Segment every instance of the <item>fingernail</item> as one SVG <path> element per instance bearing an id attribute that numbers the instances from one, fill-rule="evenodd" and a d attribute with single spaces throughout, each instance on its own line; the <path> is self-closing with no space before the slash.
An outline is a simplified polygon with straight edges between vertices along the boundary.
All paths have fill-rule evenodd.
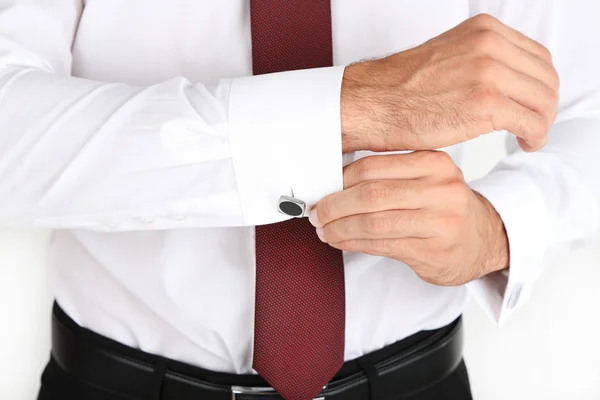
<path id="1" fill-rule="evenodd" d="M 317 210 L 318 209 L 314 208 L 310 211 L 309 216 L 309 221 L 313 226 L 318 227 L 319 227 L 320 223 L 318 215 Z"/>
<path id="2" fill-rule="evenodd" d="M 318 228 L 317 227 L 316 232 L 318 236 L 321 241 L 325 242 L 324 233 L 324 229 L 322 228 Z"/>

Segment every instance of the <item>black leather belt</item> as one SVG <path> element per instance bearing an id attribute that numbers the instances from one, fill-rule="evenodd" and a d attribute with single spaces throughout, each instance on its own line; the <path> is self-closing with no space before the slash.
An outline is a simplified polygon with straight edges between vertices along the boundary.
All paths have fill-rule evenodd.
<path id="1" fill-rule="evenodd" d="M 148 399 L 150 389 L 158 379 L 161 385 L 161 399 L 170 400 L 196 399 L 203 400 L 273 400 L 282 399 L 271 388 L 256 383 L 264 382 L 259 376 L 214 373 L 190 366 L 174 361 L 167 360 L 127 347 L 95 334 L 78 326 L 55 305 L 52 328 L 52 355 L 59 367 L 86 384 L 134 399 Z M 444 379 L 456 369 L 462 360 L 463 337 L 461 318 L 446 327 L 435 331 L 400 352 L 340 378 L 335 379 L 326 386 L 317 399 L 330 400 L 367 400 L 374 389 L 386 393 L 397 393 L 401 398 L 429 387 Z M 359 359 L 370 359 L 368 355 Z"/>

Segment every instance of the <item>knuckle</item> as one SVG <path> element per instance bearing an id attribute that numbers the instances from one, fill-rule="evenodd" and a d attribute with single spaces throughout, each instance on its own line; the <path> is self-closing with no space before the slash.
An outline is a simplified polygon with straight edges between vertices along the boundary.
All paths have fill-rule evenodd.
<path id="1" fill-rule="evenodd" d="M 550 50 L 545 46 L 543 44 L 539 43 L 539 47 L 541 55 L 544 59 L 545 60 L 549 62 L 552 62 L 552 54 Z"/>
<path id="2" fill-rule="evenodd" d="M 453 163 L 452 159 L 449 154 L 443 151 L 430 150 L 426 151 L 422 151 L 419 156 L 420 156 L 421 160 L 419 161 L 425 165 L 433 165 L 437 167 L 441 166 L 442 167 Z"/>
<path id="3" fill-rule="evenodd" d="M 396 242 L 392 239 L 372 239 L 370 243 L 371 244 L 371 248 L 376 252 L 382 254 L 386 254 L 388 255 L 393 253 L 394 251 L 394 242 Z"/>
<path id="4" fill-rule="evenodd" d="M 477 58 L 472 64 L 473 72 L 472 70 L 473 78 L 478 82 L 493 82 L 496 78 L 498 74 L 498 69 L 500 68 L 500 64 L 490 56 L 483 56 Z"/>
<path id="5" fill-rule="evenodd" d="M 485 109 L 495 108 L 498 103 L 500 96 L 498 91 L 494 88 L 490 86 L 481 84 L 474 84 L 471 88 L 472 97 L 475 102 L 479 107 L 483 107 Z"/>
<path id="6" fill-rule="evenodd" d="M 482 29 L 482 30 L 475 32 L 473 38 L 473 49 L 480 52 L 485 51 L 496 48 L 502 44 L 502 36 L 494 31 L 487 29 Z"/>
<path id="7" fill-rule="evenodd" d="M 451 201 L 456 204 L 457 203 L 462 204 L 467 201 L 470 189 L 466 185 L 463 181 L 452 181 L 444 185 L 444 193 L 446 197 Z"/>
<path id="8" fill-rule="evenodd" d="M 558 90 L 552 89 L 554 88 L 549 88 L 546 93 L 545 96 L 549 104 L 548 108 L 550 108 L 553 112 L 557 108 L 559 101 L 559 95 Z"/>
<path id="9" fill-rule="evenodd" d="M 554 109 L 558 107 L 559 97 L 559 93 L 558 88 L 552 86 L 545 83 L 539 85 L 539 89 L 536 94 L 537 94 L 537 101 L 547 109 Z"/>
<path id="10" fill-rule="evenodd" d="M 328 199 L 325 199 L 318 203 L 317 208 L 317 212 L 321 221 L 330 221 L 335 213 L 334 206 L 335 208 L 335 206 L 334 202 L 333 202 Z"/>
<path id="11" fill-rule="evenodd" d="M 364 157 L 356 162 L 356 171 L 357 177 L 359 181 L 364 181 L 372 179 L 374 175 L 374 171 L 376 171 L 378 167 L 378 161 L 373 157 Z"/>
<path id="12" fill-rule="evenodd" d="M 442 151 L 439 151 L 435 152 L 435 159 L 436 163 L 443 166 L 443 167 L 447 167 L 454 166 L 454 163 L 451 157 L 447 152 Z"/>
<path id="13" fill-rule="evenodd" d="M 464 182 L 464 175 L 462 169 L 453 163 L 452 162 L 452 167 L 448 168 L 448 172 L 451 178 L 453 178 L 460 182 Z"/>
<path id="14" fill-rule="evenodd" d="M 553 121 L 558 111 L 558 104 L 559 100 L 557 91 L 550 90 L 546 97 L 546 104 L 544 108 L 544 114 L 547 121 Z"/>
<path id="15" fill-rule="evenodd" d="M 384 233 L 389 231 L 390 229 L 391 222 L 389 217 L 382 213 L 376 213 L 372 214 L 368 214 L 364 215 L 364 228 L 366 232 L 371 233 Z"/>
<path id="16" fill-rule="evenodd" d="M 551 124 L 549 120 L 540 114 L 531 125 L 528 131 L 528 138 L 533 139 L 542 139 L 547 136 Z"/>
<path id="17" fill-rule="evenodd" d="M 558 72 L 555 68 L 552 68 L 553 87 L 557 95 L 560 87 L 560 76 Z"/>
<path id="18" fill-rule="evenodd" d="M 472 23 L 476 26 L 482 28 L 488 28 L 492 26 L 497 23 L 497 19 L 491 15 L 486 13 L 481 13 L 471 18 Z"/>
<path id="19" fill-rule="evenodd" d="M 375 204 L 379 203 L 383 200 L 387 199 L 390 195 L 390 190 L 386 184 L 380 181 L 372 181 L 363 185 L 362 190 L 362 194 L 364 201 L 370 204 Z"/>
<path id="20" fill-rule="evenodd" d="M 463 215 L 468 208 L 471 191 L 463 180 L 452 179 L 445 182 L 443 182 L 431 188 L 430 195 L 443 200 L 446 205 L 445 209 L 447 209 L 451 212 Z M 442 219 L 442 223 L 446 219 L 446 215 L 442 214 L 437 216 Z"/>
<path id="21" fill-rule="evenodd" d="M 541 52 L 540 58 L 545 61 L 540 62 L 546 73 L 545 77 L 549 79 L 548 83 L 553 90 L 558 91 L 560 84 L 560 77 L 558 72 L 556 68 L 553 63 L 551 54 L 549 50 L 540 44 Z"/>
<path id="22" fill-rule="evenodd" d="M 335 221 L 328 224 L 323 227 L 325 237 L 329 240 L 337 242 L 343 235 L 341 227 L 339 221 Z"/>

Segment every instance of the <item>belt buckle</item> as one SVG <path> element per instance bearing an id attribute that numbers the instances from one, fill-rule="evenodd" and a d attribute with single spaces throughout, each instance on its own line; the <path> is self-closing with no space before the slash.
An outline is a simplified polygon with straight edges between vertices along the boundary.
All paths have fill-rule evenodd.
<path id="1" fill-rule="evenodd" d="M 231 388 L 232 394 L 232 400 L 237 400 L 238 396 L 247 395 L 253 395 L 259 397 L 265 396 L 265 397 L 269 398 L 269 397 L 278 395 L 274 388 L 270 387 L 252 387 L 234 386 Z M 325 400 L 325 397 L 320 396 L 312 400 Z"/>

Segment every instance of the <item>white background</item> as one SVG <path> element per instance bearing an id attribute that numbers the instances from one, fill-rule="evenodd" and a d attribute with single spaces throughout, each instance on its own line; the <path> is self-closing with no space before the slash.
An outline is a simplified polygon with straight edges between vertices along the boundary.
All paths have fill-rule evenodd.
<path id="1" fill-rule="evenodd" d="M 600 399 L 600 274 L 600 238 L 588 247 L 553 261 L 539 281 L 529 302 L 500 329 L 484 315 L 474 302 L 466 311 L 467 344 L 465 354 L 476 400 L 585 400 Z M 32 400 L 36 397 L 39 377 L 49 353 L 49 328 L 51 301 L 44 262 L 46 233 L 21 230 L 0 230 L 0 400 Z M 501 134 L 494 134 L 470 143 L 465 174 L 468 180 L 485 173 L 504 154 Z"/>

